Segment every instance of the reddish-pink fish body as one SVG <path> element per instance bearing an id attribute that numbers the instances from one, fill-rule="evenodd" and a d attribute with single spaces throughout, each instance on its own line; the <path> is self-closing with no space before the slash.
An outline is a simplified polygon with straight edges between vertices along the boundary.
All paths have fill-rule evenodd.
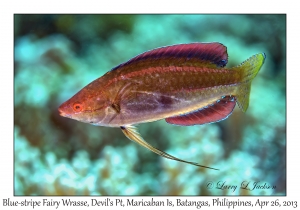
<path id="1" fill-rule="evenodd" d="M 265 54 L 261 53 L 253 56 L 238 66 L 230 69 L 225 68 L 228 59 L 226 47 L 219 43 L 190 43 L 158 48 L 141 54 L 114 68 L 82 89 L 70 99 L 59 106 L 60 115 L 84 122 L 102 126 L 120 127 L 127 137 L 154 152 L 164 157 L 198 166 L 209 168 L 195 163 L 179 159 L 153 147 L 143 139 L 132 125 L 164 119 L 170 124 L 185 125 L 204 124 L 219 121 L 229 117 L 237 102 L 242 111 L 246 111 L 249 103 L 251 82 L 259 71 L 265 60 Z"/>
<path id="2" fill-rule="evenodd" d="M 63 116 L 69 117 L 77 120 L 98 125 L 116 127 L 154 121 L 181 115 L 193 112 L 216 103 L 226 96 L 232 97 L 224 99 L 223 103 L 228 104 L 229 111 L 223 114 L 229 115 L 233 108 L 230 101 L 234 101 L 238 94 L 239 86 L 243 81 L 244 73 L 242 68 L 228 69 L 224 68 L 227 62 L 227 52 L 226 47 L 218 43 L 194 43 L 188 44 L 177 45 L 160 48 L 146 52 L 116 67 L 88 85 L 79 92 L 72 98 L 63 104 L 59 109 Z M 255 61 L 260 60 L 260 67 L 263 63 L 262 58 L 263 54 L 258 54 L 259 59 L 255 59 Z M 193 122 L 186 124 L 204 124 L 208 119 L 204 119 L 201 123 Z M 77 111 L 74 107 L 76 103 L 81 107 Z M 167 119 L 167 123 L 172 121 Z"/>

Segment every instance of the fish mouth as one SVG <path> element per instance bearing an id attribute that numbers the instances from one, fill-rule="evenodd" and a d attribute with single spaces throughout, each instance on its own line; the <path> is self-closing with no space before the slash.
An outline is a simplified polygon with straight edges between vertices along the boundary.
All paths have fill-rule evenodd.
<path id="1" fill-rule="evenodd" d="M 59 107 L 58 109 L 60 117 L 61 116 L 70 118 L 70 115 L 64 112 L 62 108 L 63 107 Z"/>
<path id="2" fill-rule="evenodd" d="M 59 110 L 59 115 L 61 116 L 65 116 L 66 115 L 59 107 L 58 112 Z"/>

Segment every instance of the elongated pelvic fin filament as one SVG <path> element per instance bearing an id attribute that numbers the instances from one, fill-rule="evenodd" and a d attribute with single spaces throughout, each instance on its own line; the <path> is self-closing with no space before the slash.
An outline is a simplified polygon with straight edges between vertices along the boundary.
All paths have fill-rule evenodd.
<path id="1" fill-rule="evenodd" d="M 132 126 L 121 126 L 121 130 L 122 130 L 126 137 L 135 142 L 146 148 L 155 153 L 161 156 L 169 159 L 178 161 L 186 163 L 200 167 L 202 167 L 215 170 L 219 170 L 220 169 L 213 168 L 206 166 L 201 165 L 197 163 L 186 161 L 175 157 L 154 147 L 145 141 L 142 137 L 138 132 L 136 127 Z"/>

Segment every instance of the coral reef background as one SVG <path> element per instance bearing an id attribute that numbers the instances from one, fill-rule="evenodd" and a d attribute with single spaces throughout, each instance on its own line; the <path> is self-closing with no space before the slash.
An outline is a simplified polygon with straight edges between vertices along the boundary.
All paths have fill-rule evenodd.
<path id="1" fill-rule="evenodd" d="M 286 15 L 14 15 L 14 195 L 286 195 Z M 227 46 L 229 56 L 228 67 L 237 65 L 256 53 L 265 52 L 267 56 L 266 62 L 252 84 L 249 109 L 244 114 L 237 108 L 227 120 L 207 125 L 184 127 L 167 124 L 164 120 L 140 125 L 139 129 L 143 137 L 156 147 L 176 157 L 221 169 L 217 171 L 197 167 L 174 161 L 165 159 L 128 140 L 118 128 L 97 127 L 61 117 L 57 110 L 58 106 L 86 85 L 119 64 L 142 52 L 161 46 L 192 42 L 219 42 Z M 238 186 L 234 191 L 230 186 Z M 258 187 L 253 189 L 256 181 Z"/>

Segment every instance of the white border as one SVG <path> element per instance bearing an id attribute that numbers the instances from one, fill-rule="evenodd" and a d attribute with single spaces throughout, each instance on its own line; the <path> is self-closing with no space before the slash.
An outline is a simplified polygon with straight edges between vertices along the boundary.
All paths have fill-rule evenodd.
<path id="1" fill-rule="evenodd" d="M 179 1 L 165 2 L 154 0 L 148 2 L 148 6 L 144 1 L 112 1 L 81 1 L 80 4 L 76 4 L 72 1 L 30 1 L 1 1 L 0 5 L 1 11 L 1 58 L 1 68 L 0 72 L 1 84 L 0 88 L 1 94 L 1 134 L 1 141 L 0 152 L 1 156 L 0 161 L 1 166 L 0 191 L 0 202 L 1 209 L 8 209 L 8 207 L 3 207 L 3 199 L 8 198 L 16 200 L 24 200 L 26 197 L 13 197 L 13 101 L 13 14 L 18 13 L 122 13 L 210 13 L 287 13 L 287 109 L 287 197 L 278 197 L 281 201 L 286 200 L 297 200 L 297 194 L 299 186 L 297 177 L 299 177 L 299 155 L 299 132 L 297 132 L 299 121 L 298 113 L 299 108 L 298 101 L 299 94 L 298 90 L 299 78 L 298 74 L 299 70 L 299 32 L 298 28 L 299 22 L 299 14 L 296 10 L 297 6 L 296 1 L 278 3 L 275 1 L 242 1 Z M 230 197 L 229 200 L 252 200 L 254 203 L 258 197 Z M 92 198 L 78 197 L 71 197 L 75 200 L 89 200 Z M 275 200 L 277 197 L 263 197 L 262 200 Z M 207 200 L 211 201 L 214 198 L 208 197 L 201 197 L 200 200 Z M 47 199 L 61 199 L 58 197 L 50 197 Z M 36 199 L 40 200 L 47 197 L 37 197 Z M 158 197 L 159 200 L 168 197 Z M 172 201 L 177 198 L 171 197 Z M 10 206 L 9 209 L 15 209 Z M 65 207 L 59 209 L 68 209 Z"/>

